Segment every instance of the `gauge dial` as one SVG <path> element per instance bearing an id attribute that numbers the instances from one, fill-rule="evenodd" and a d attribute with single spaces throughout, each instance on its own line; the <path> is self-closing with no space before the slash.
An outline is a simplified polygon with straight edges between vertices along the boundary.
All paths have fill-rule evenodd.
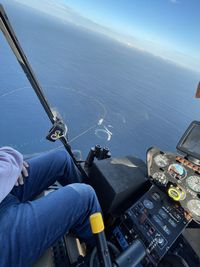
<path id="1" fill-rule="evenodd" d="M 153 202 L 147 199 L 146 198 L 143 202 L 144 206 L 148 209 L 153 209 L 154 205 Z"/>
<path id="2" fill-rule="evenodd" d="M 187 204 L 187 206 L 190 212 L 195 215 L 198 216 L 200 216 L 200 200 L 194 199 L 192 200 L 190 200 Z"/>
<path id="3" fill-rule="evenodd" d="M 160 155 L 157 155 L 154 159 L 155 163 L 161 168 L 162 168 L 166 167 L 169 163 L 169 162 L 166 156 L 164 155 L 158 154 Z"/>
<path id="4" fill-rule="evenodd" d="M 155 172 L 152 176 L 152 178 L 156 180 L 162 184 L 164 185 L 167 184 L 168 181 L 167 178 L 163 172 Z"/>
<path id="5" fill-rule="evenodd" d="M 175 201 L 181 201 L 185 199 L 186 195 L 186 194 L 185 190 L 178 186 L 176 187 L 172 185 L 171 185 L 168 190 L 168 195 Z"/>
<path id="6" fill-rule="evenodd" d="M 188 177 L 186 181 L 189 188 L 193 190 L 195 192 L 200 193 L 200 177 L 198 176 L 191 176 L 189 177 Z"/>
<path id="7" fill-rule="evenodd" d="M 185 168 L 179 164 L 171 164 L 168 169 L 168 172 L 172 177 L 176 179 L 180 179 L 180 180 L 185 178 L 187 174 L 187 172 Z"/>

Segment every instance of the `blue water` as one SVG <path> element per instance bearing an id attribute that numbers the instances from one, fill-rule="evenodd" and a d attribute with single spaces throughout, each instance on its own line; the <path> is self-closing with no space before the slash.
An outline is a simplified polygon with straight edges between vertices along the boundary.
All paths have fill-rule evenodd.
<path id="1" fill-rule="evenodd" d="M 147 148 L 151 146 L 157 146 L 165 150 L 175 151 L 176 144 L 190 122 L 200 118 L 200 100 L 193 98 L 199 77 L 197 74 L 140 51 L 128 47 L 106 37 L 71 24 L 65 23 L 42 14 L 31 11 L 24 7 L 18 8 L 7 5 L 7 11 L 16 33 L 52 107 L 56 108 L 68 124 L 69 132 L 69 139 L 74 150 L 80 150 L 84 158 L 91 146 L 98 144 L 109 146 L 114 156 L 133 154 L 144 159 Z M 3 36 L 0 36 L 0 49 L 1 53 L 0 62 L 0 96 L 1 132 L 0 145 L 11 145 L 27 155 L 55 148 L 61 143 L 52 144 L 44 139 L 51 125 L 46 115 L 22 71 L 4 40 Z"/>

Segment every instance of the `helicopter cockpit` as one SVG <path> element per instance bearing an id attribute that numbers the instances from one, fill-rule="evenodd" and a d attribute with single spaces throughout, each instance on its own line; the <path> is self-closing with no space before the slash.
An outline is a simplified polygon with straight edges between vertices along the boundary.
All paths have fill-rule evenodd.
<path id="1" fill-rule="evenodd" d="M 48 116 L 52 124 L 46 139 L 53 142 L 60 140 L 71 156 L 77 166 L 85 176 L 88 184 L 92 185 L 96 192 L 103 210 L 106 237 L 97 235 L 97 247 L 89 254 L 80 252 L 82 248 L 80 244 L 77 245 L 76 239 L 65 237 L 51 249 L 51 257 L 53 261 L 53 266 L 49 263 L 42 263 L 42 266 L 51 266 L 60 267 L 64 266 L 117 267 L 131 267 L 175 266 L 179 267 L 200 266 L 199 234 L 200 210 L 200 122 L 193 121 L 177 145 L 178 153 L 165 152 L 153 146 L 148 150 L 146 163 L 140 159 L 132 156 L 112 157 L 108 148 L 97 145 L 91 148 L 85 161 L 80 161 L 76 159 L 67 139 L 67 128 L 63 120 L 51 109 L 38 81 L 22 49 L 2 6 L 0 6 L 0 27 L 23 70 Z M 76 249 L 78 252 L 72 261 L 72 255 Z M 50 190 L 56 190 L 57 185 Z M 41 266 L 39 262 L 34 266 Z"/>
<path id="2" fill-rule="evenodd" d="M 200 178 L 199 174 L 200 168 L 199 162 L 200 156 L 198 148 L 199 138 L 199 127 L 200 123 L 194 120 L 190 125 L 179 142 L 177 146 L 178 153 L 164 152 L 154 146 L 147 151 L 147 165 L 148 175 L 151 185 L 144 194 L 144 185 L 140 177 L 140 191 L 143 190 L 143 192 L 137 200 L 132 204 L 120 215 L 117 221 L 112 228 L 111 240 L 123 250 L 127 249 L 138 238 L 143 241 L 146 249 L 146 255 L 142 261 L 142 266 L 157 266 L 162 258 L 163 258 L 177 240 L 192 220 L 199 224 L 200 220 L 200 208 L 199 191 Z M 115 178 L 105 177 L 99 175 L 98 179 L 100 180 L 105 191 L 103 193 L 98 190 L 99 185 L 92 184 L 96 190 L 100 200 L 104 203 L 102 195 L 107 191 L 105 184 L 102 180 L 108 180 L 110 185 Z M 91 177 L 96 176 L 98 173 L 105 173 L 103 164 L 96 164 L 94 172 L 92 167 Z M 133 195 L 137 192 L 138 188 L 133 191 Z M 106 168 L 110 169 L 109 164 L 112 165 L 111 161 Z M 132 171 L 132 180 L 134 176 L 134 171 Z M 124 172 L 124 178 L 128 174 Z M 127 185 L 131 187 L 133 182 Z M 119 209 L 119 203 L 116 209 Z M 99 172 L 95 170 L 99 168 Z M 135 177 L 139 177 L 138 173 Z M 116 202 L 115 198 L 112 202 Z M 109 205 L 107 202 L 107 210 Z"/>

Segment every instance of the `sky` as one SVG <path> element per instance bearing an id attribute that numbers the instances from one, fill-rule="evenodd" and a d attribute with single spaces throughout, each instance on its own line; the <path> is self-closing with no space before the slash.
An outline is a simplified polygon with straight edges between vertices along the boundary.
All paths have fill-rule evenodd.
<path id="1" fill-rule="evenodd" d="M 97 0 L 36 0 L 10 0 L 12 2 L 21 3 L 45 12 L 67 20 L 80 26 L 84 26 L 109 36 L 127 45 L 150 53 L 154 55 L 191 69 L 200 73 L 200 13 L 200 0 Z M 0 0 L 5 2 L 9 0 Z"/>
<path id="2" fill-rule="evenodd" d="M 181 59 L 181 53 L 183 57 L 188 55 L 188 63 L 194 65 L 193 67 L 200 70 L 200 0 L 108 0 L 102 0 L 98 1 L 90 0 L 65 0 L 64 2 L 78 11 L 82 14 L 103 25 L 110 27 L 123 34 L 129 35 L 143 40 L 149 42 L 149 51 L 154 43 L 155 48 L 152 49 L 155 53 L 157 48 L 158 55 L 164 53 L 164 49 L 168 57 L 170 58 L 177 53 L 177 60 Z"/>

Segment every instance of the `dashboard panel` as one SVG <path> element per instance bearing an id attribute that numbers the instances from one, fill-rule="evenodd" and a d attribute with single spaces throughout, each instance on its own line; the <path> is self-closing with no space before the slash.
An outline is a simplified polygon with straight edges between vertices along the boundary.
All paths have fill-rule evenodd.
<path id="1" fill-rule="evenodd" d="M 200 222 L 200 166 L 194 164 L 177 154 L 169 152 L 163 152 L 157 148 L 153 147 L 148 150 L 147 155 L 147 160 L 148 174 L 152 182 L 164 190 L 165 190 L 169 197 L 181 205 L 181 206 L 185 211 L 185 216 L 191 217 L 195 220 Z"/>

